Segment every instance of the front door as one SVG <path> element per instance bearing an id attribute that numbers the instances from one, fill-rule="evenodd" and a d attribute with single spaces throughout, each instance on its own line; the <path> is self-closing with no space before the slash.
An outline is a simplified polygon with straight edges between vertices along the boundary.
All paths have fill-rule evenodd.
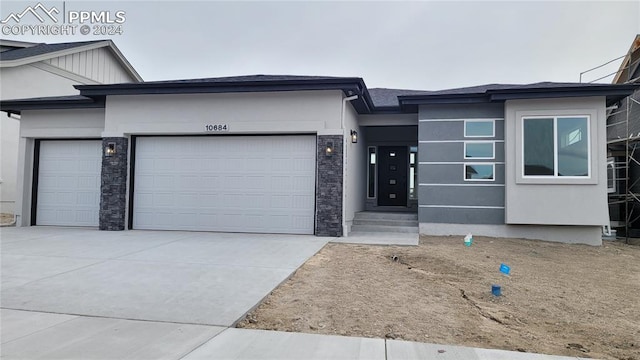
<path id="1" fill-rule="evenodd" d="M 408 161 L 407 154 L 407 147 L 392 147 L 380 146 L 378 149 L 379 165 L 378 172 L 378 206 L 407 206 L 407 165 Z"/>

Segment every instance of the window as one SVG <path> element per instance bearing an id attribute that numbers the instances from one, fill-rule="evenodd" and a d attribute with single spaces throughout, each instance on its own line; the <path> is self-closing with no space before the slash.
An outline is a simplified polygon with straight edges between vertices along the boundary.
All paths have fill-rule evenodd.
<path id="1" fill-rule="evenodd" d="M 530 177 L 590 177 L 590 171 L 589 116 L 568 116 L 566 117 L 523 117 L 523 175 Z"/>
<path id="2" fill-rule="evenodd" d="M 607 165 L 607 192 L 610 193 L 614 193 L 617 191 L 616 184 L 617 181 L 615 167 L 615 158 L 608 158 Z"/>
<path id="3" fill-rule="evenodd" d="M 492 163 L 477 163 L 471 164 L 466 162 L 464 165 L 465 181 L 494 181 L 494 173 L 495 165 Z"/>
<path id="4" fill-rule="evenodd" d="M 494 142 L 464 142 L 464 159 L 493 159 L 495 155 L 494 152 Z"/>
<path id="5" fill-rule="evenodd" d="M 375 198 L 376 188 L 375 189 L 376 181 L 376 147 L 369 147 L 368 150 L 368 198 Z"/>
<path id="6" fill-rule="evenodd" d="M 464 120 L 464 137 L 495 137 L 494 124 L 494 120 Z"/>
<path id="7" fill-rule="evenodd" d="M 417 155 L 418 147 L 410 147 L 409 176 L 409 199 L 415 200 L 418 197 L 416 185 L 417 183 L 417 163 L 418 165 Z"/>

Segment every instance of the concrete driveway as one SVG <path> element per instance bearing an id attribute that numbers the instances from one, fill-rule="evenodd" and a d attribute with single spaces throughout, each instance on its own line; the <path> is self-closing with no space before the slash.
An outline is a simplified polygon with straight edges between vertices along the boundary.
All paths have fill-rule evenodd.
<path id="1" fill-rule="evenodd" d="M 1 307 L 5 309 L 24 310 L 73 315 L 84 315 L 110 318 L 221 326 L 231 326 L 326 244 L 328 239 L 311 236 L 211 233 L 162 231 L 134 231 L 110 232 L 88 229 L 45 227 L 5 228 L 0 229 L 2 261 Z"/>

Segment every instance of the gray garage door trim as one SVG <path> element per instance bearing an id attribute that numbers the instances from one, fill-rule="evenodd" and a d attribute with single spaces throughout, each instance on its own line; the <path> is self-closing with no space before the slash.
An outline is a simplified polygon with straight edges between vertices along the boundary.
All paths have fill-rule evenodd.
<path id="1" fill-rule="evenodd" d="M 228 135 L 206 136 L 134 136 L 132 144 L 130 205 L 129 227 L 135 229 L 278 233 L 313 234 L 315 225 L 316 135 Z"/>
<path id="2" fill-rule="evenodd" d="M 36 139 L 34 143 L 34 153 L 30 225 L 78 226 L 97 227 L 99 223 L 99 213 L 101 166 L 102 159 L 101 150 L 101 139 L 88 138 L 84 139 L 74 139 Z M 57 164 L 50 163 L 59 160 Z"/>

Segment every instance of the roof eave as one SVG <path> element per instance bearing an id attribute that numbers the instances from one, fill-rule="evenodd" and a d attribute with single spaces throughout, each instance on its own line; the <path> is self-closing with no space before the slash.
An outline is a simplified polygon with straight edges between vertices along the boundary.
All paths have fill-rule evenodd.
<path id="1" fill-rule="evenodd" d="M 95 99 L 87 98 L 85 99 L 63 100 L 55 100 L 45 99 L 37 101 L 26 99 L 0 101 L 0 110 L 8 113 L 19 114 L 23 111 L 28 110 L 42 110 L 65 109 L 76 109 L 99 108 L 105 108 L 105 103 L 104 99 Z"/>

